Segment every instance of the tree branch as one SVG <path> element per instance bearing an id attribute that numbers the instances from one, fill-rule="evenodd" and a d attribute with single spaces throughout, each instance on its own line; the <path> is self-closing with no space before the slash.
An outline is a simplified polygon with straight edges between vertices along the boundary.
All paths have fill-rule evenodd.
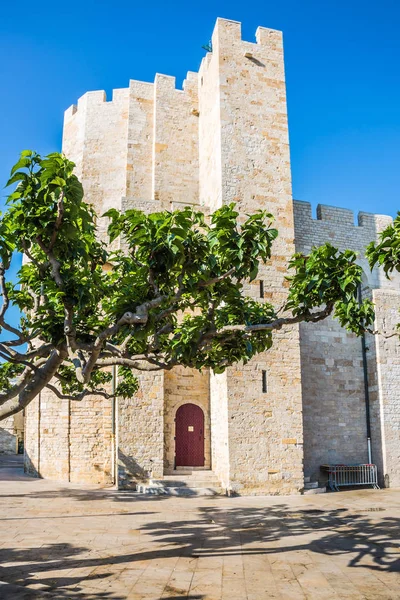
<path id="1" fill-rule="evenodd" d="M 0 309 L 0 322 L 2 322 L 5 314 L 8 309 L 9 305 L 9 299 L 6 287 L 5 274 L 6 270 L 4 265 L 1 261 L 0 266 L 0 292 L 3 299 L 2 305 Z"/>
<path id="2" fill-rule="evenodd" d="M 36 239 L 37 242 L 42 251 L 47 255 L 49 262 L 51 266 L 51 273 L 56 284 L 60 290 L 64 290 L 64 285 L 61 277 L 60 270 L 60 264 L 54 255 L 51 249 L 47 248 L 42 239 L 41 236 L 37 236 Z"/>
<path id="3" fill-rule="evenodd" d="M 49 389 L 60 399 L 64 400 L 81 401 L 85 397 L 89 395 L 101 396 L 106 399 L 110 399 L 114 397 L 114 396 L 107 393 L 102 390 L 89 390 L 85 389 L 80 393 L 76 395 L 70 395 L 64 394 L 55 386 L 49 383 L 45 386 Z"/>
<path id="4" fill-rule="evenodd" d="M 168 300 L 168 296 L 159 294 L 158 288 L 154 282 L 154 275 L 150 271 L 149 280 L 158 294 L 155 298 L 136 307 L 135 312 L 126 312 L 117 322 L 100 333 L 93 344 L 93 349 L 82 371 L 80 371 L 82 364 L 78 364 L 77 378 L 82 383 L 86 383 L 90 380 L 91 372 L 96 364 L 106 340 L 116 335 L 121 328 L 126 325 L 141 325 L 147 323 L 150 310 L 159 306 L 166 300 Z M 181 299 L 183 292 L 183 286 L 184 270 L 181 271 L 178 287 L 174 296 L 170 298 L 171 306 L 155 316 L 155 321 L 159 321 L 177 311 L 179 307 L 176 302 Z M 234 273 L 235 266 L 227 272 L 220 276 L 198 284 L 199 287 L 206 287 L 221 281 Z M 122 354 L 125 352 L 130 339 L 132 339 L 132 335 L 128 335 L 119 348 Z M 75 362 L 79 363 L 74 356 Z"/>
<path id="5" fill-rule="evenodd" d="M 53 344 L 49 343 L 45 343 L 38 347 L 23 354 L 14 350 L 10 348 L 8 342 L 0 342 L 0 350 L 7 355 L 7 360 L 13 360 L 16 362 L 20 362 L 36 358 L 45 357 L 49 356 L 51 352 L 54 348 Z"/>
<path id="6" fill-rule="evenodd" d="M 50 264 L 48 261 L 44 263 L 41 263 L 37 261 L 29 251 L 25 240 L 21 240 L 21 245 L 23 249 L 24 253 L 28 258 L 38 269 L 41 276 L 43 276 L 44 272 L 48 267 Z"/>
<path id="7" fill-rule="evenodd" d="M 213 278 L 203 282 L 199 282 L 198 285 L 199 288 L 207 287 L 214 284 L 224 280 L 225 279 L 229 277 L 235 272 L 236 268 L 237 267 L 233 267 L 225 273 L 220 276 Z"/>
<path id="8" fill-rule="evenodd" d="M 224 333 L 226 333 L 238 331 L 248 333 L 255 333 L 260 331 L 275 330 L 280 330 L 284 326 L 298 324 L 302 322 L 312 322 L 314 323 L 323 320 L 333 312 L 334 304 L 330 303 L 323 309 L 314 313 L 306 312 L 293 317 L 284 317 L 276 319 L 269 323 L 250 325 L 232 325 L 223 327 L 218 330 L 213 330 L 204 334 L 203 338 L 215 337 Z"/>
<path id="9" fill-rule="evenodd" d="M 20 393 L 25 387 L 28 382 L 33 376 L 32 370 L 27 367 L 23 372 L 17 379 L 15 383 L 11 389 L 4 393 L 0 394 L 0 406 L 4 404 L 8 401 L 12 399 Z"/>
<path id="10" fill-rule="evenodd" d="M 147 359 L 133 360 L 129 358 L 121 357 L 110 357 L 106 358 L 102 358 L 98 359 L 96 365 L 100 367 L 113 366 L 113 365 L 126 366 L 139 371 L 149 371 L 170 370 L 177 364 L 176 361 L 171 360 L 170 362 L 166 363 L 161 362 L 154 359 Z M 145 362 L 150 362 L 155 366 L 151 366 Z"/>
<path id="11" fill-rule="evenodd" d="M 24 387 L 11 398 L 3 403 L 0 409 L 0 421 L 7 417 L 17 413 L 26 407 L 40 392 L 51 380 L 56 374 L 58 369 L 66 357 L 66 351 L 53 350 L 51 354 L 44 365 L 39 368 L 29 380 Z M 14 386 L 14 393 L 16 386 Z"/>
<path id="12" fill-rule="evenodd" d="M 4 318 L 10 304 L 9 296 L 8 296 L 5 277 L 6 269 L 2 261 L 0 264 L 0 294 L 2 297 L 3 301 L 2 305 L 0 309 L 0 326 L 17 337 L 21 344 L 25 342 L 22 341 L 23 336 L 21 332 L 17 329 L 7 323 Z"/>
<path id="13" fill-rule="evenodd" d="M 64 213 L 64 199 L 65 195 L 64 190 L 62 190 L 57 203 L 57 215 L 54 228 L 48 249 L 48 251 L 51 251 L 56 241 L 59 230 L 61 226 Z"/>

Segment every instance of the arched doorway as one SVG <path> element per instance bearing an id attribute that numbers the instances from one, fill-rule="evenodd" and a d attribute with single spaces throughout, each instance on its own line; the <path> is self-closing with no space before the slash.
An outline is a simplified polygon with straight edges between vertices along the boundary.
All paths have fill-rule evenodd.
<path id="1" fill-rule="evenodd" d="M 188 403 L 181 406 L 176 412 L 175 427 L 175 466 L 204 466 L 204 414 L 202 409 L 198 406 L 192 403 Z"/>

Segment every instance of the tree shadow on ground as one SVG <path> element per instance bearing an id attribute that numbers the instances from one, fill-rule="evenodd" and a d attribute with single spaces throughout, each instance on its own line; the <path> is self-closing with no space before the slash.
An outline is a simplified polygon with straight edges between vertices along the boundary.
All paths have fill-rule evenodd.
<path id="1" fill-rule="evenodd" d="M 28 491 L 25 493 L 20 493 L 0 494 L 0 498 L 21 498 L 44 499 L 70 498 L 74 500 L 85 502 L 89 501 L 104 500 L 115 502 L 134 502 L 146 500 L 147 501 L 158 501 L 168 498 L 168 496 L 156 496 L 148 495 L 144 496 L 132 490 L 117 490 L 114 488 L 83 489 L 68 487 L 59 487 L 61 488 L 36 491 Z"/>
<path id="2" fill-rule="evenodd" d="M 353 512 L 347 509 L 322 510 L 314 509 L 293 510 L 282 504 L 259 509 L 250 509 L 242 508 L 224 509 L 206 507 L 201 509 L 203 519 L 194 522 L 176 521 L 169 523 L 160 522 L 147 524 L 144 528 L 151 536 L 163 544 L 183 548 L 194 557 L 214 557 L 218 556 L 272 554 L 304 550 L 330 556 L 341 555 L 349 555 L 349 566 L 366 568 L 379 571 L 400 572 L 400 519 L 391 517 L 372 519 L 365 515 Z M 286 538 L 288 545 L 281 544 Z M 368 558 L 368 565 L 363 559 Z M 309 540 L 311 534 L 315 539 Z"/>
<path id="3" fill-rule="evenodd" d="M 278 555 L 281 560 L 285 560 L 285 553 L 300 551 L 335 557 L 348 557 L 348 567 L 397 574 L 400 570 L 399 542 L 400 530 L 400 518 L 384 517 L 379 512 L 374 519 L 367 515 L 342 508 L 331 510 L 295 509 L 282 504 L 263 508 L 223 507 L 200 506 L 196 517 L 192 519 L 172 519 L 156 522 L 144 522 L 140 529 L 142 535 L 140 544 L 119 545 L 109 550 L 98 550 L 67 544 L 52 544 L 38 548 L 19 549 L 10 547 L 0 549 L 0 580 L 25 586 L 40 583 L 57 598 L 83 598 L 90 600 L 105 598 L 125 598 L 125 595 L 112 594 L 112 578 L 120 572 L 118 582 L 124 582 L 124 572 L 141 574 L 141 570 L 168 558 L 188 557 L 194 560 L 201 557 L 266 556 Z M 108 579 L 107 585 L 102 586 L 100 581 Z M 202 596 L 191 595 L 193 600 Z M 98 591 L 90 591 L 97 585 Z"/>
<path id="4" fill-rule="evenodd" d="M 20 549 L 4 548 L 0 550 L 0 580 L 14 585 L 9 589 L 5 586 L 0 588 L 0 598 L 18 598 L 18 585 L 27 588 L 34 586 L 32 590 L 32 598 L 42 595 L 44 599 L 50 597 L 66 599 L 71 598 L 80 598 L 88 600 L 99 600 L 103 598 L 108 598 L 116 600 L 123 600 L 126 596 L 115 594 L 111 591 L 99 591 L 91 592 L 86 589 L 82 591 L 79 585 L 84 581 L 87 587 L 92 580 L 97 581 L 103 578 L 109 577 L 113 574 L 110 566 L 110 571 L 99 574 L 90 574 L 86 576 L 70 574 L 71 569 L 79 569 L 82 565 L 81 553 L 88 552 L 87 548 L 61 543 L 26 549 Z M 24 598 L 22 589 L 20 598 Z M 40 591 L 34 588 L 39 585 Z M 47 574 L 41 577 L 41 573 Z"/>

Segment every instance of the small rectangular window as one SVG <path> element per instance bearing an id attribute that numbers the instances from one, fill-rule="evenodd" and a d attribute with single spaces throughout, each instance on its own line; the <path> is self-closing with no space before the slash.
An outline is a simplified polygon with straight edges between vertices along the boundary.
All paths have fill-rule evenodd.
<path id="1" fill-rule="evenodd" d="M 267 393 L 267 372 L 268 371 L 264 370 L 262 372 L 262 391 L 263 393 Z"/>
<path id="2" fill-rule="evenodd" d="M 264 298 L 264 281 L 262 280 L 261 279 L 259 283 L 260 287 L 260 297 L 263 298 Z"/>

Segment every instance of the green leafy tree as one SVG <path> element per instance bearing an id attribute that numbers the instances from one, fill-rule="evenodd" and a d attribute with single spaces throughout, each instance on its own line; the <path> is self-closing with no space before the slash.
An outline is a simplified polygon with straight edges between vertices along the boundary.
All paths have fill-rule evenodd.
<path id="1" fill-rule="evenodd" d="M 392 223 L 388 226 L 379 234 L 379 238 L 377 242 L 371 242 L 368 246 L 366 252 L 366 257 L 372 270 L 376 265 L 382 268 L 387 278 L 390 279 L 394 271 L 400 274 L 400 211 Z M 400 324 L 399 322 L 393 332 L 379 332 L 386 338 L 399 336 Z"/>
<path id="2" fill-rule="evenodd" d="M 371 269 L 376 265 L 382 266 L 387 277 L 389 277 L 395 271 L 400 272 L 400 211 L 392 224 L 388 226 L 380 233 L 378 242 L 371 242 L 367 248 L 366 255 L 369 262 Z"/>
<path id="3" fill-rule="evenodd" d="M 91 393 L 110 397 L 111 366 L 119 368 L 116 396 L 129 397 L 135 393 L 138 385 L 135 373 L 142 370 L 172 369 L 176 364 L 198 369 L 210 368 L 219 373 L 238 361 L 246 361 L 273 346 L 273 331 L 304 321 L 316 322 L 332 314 L 348 329 L 359 334 L 373 322 L 373 307 L 366 299 L 361 306 L 357 300 L 357 288 L 361 280 L 361 270 L 352 251 L 340 252 L 329 244 L 313 249 L 309 256 L 295 254 L 290 264 L 289 288 L 286 305 L 279 310 L 267 302 L 258 302 L 243 295 L 243 283 L 257 277 L 259 265 L 270 261 L 273 243 L 278 234 L 270 214 L 259 210 L 240 223 L 234 205 L 224 206 L 206 219 L 202 213 L 191 208 L 172 212 L 164 211 L 147 215 L 136 209 L 122 214 L 113 208 L 107 212 L 109 240 L 101 241 L 96 230 L 96 216 L 92 207 L 84 202 L 82 186 L 73 172 L 74 164 L 63 155 L 53 154 L 43 158 L 34 152 L 23 151 L 7 185 L 18 184 L 8 199 L 8 207 L 0 220 L 0 286 L 2 301 L 0 312 L 0 419 L 22 410 L 43 388 L 49 388 L 57 397 L 78 400 Z M 22 253 L 25 259 L 14 284 L 6 278 L 14 252 Z M 11 303 L 19 308 L 22 314 L 18 326 L 7 318 Z M 111 251 L 113 241 L 122 237 L 126 251 Z"/>

